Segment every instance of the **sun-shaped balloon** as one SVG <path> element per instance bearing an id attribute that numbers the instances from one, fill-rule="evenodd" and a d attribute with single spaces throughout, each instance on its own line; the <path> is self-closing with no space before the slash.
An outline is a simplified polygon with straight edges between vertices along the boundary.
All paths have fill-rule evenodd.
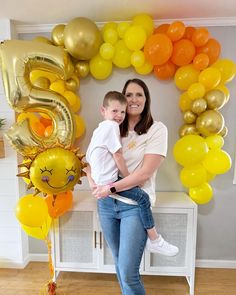
<path id="1" fill-rule="evenodd" d="M 40 149 L 36 155 L 29 156 L 30 161 L 25 161 L 17 166 L 27 168 L 27 171 L 18 174 L 17 176 L 29 178 L 30 182 L 27 189 L 34 188 L 36 194 L 40 192 L 47 194 L 56 194 L 67 191 L 72 190 L 77 183 L 81 183 L 80 178 L 86 174 L 82 170 L 86 165 L 82 160 L 84 154 L 79 153 L 79 148 L 75 149 L 69 148 L 65 148 L 58 144 L 51 148 L 44 148 Z"/>

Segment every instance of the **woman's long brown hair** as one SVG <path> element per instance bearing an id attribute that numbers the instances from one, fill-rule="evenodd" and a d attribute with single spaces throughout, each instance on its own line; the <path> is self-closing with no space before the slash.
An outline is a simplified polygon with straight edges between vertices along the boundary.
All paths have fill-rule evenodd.
<path id="1" fill-rule="evenodd" d="M 126 94 L 126 90 L 129 84 L 131 83 L 135 83 L 139 85 L 143 89 L 145 96 L 146 99 L 144 108 L 141 114 L 141 118 L 139 122 L 136 125 L 134 129 L 137 134 L 140 135 L 147 133 L 148 129 L 152 126 L 153 122 L 153 118 L 152 117 L 150 108 L 151 100 L 149 90 L 147 86 L 142 80 L 136 78 L 127 80 L 122 91 L 124 95 Z M 121 125 L 120 126 L 120 131 L 121 137 L 124 137 L 128 135 L 128 115 L 126 115 L 125 119 Z"/>

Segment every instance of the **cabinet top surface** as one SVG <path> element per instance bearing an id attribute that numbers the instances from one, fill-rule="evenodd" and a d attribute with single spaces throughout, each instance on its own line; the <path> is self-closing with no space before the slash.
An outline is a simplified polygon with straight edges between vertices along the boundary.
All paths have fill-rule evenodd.
<path id="1" fill-rule="evenodd" d="M 196 203 L 193 202 L 188 195 L 184 192 L 157 192 L 156 195 L 157 196 L 156 201 L 155 207 L 162 208 L 160 207 L 177 208 L 193 208 L 197 207 Z M 78 207 L 85 206 L 92 206 L 90 207 L 96 206 L 96 199 L 92 196 L 91 191 L 83 191 L 75 190 L 74 193 L 74 209 Z"/>

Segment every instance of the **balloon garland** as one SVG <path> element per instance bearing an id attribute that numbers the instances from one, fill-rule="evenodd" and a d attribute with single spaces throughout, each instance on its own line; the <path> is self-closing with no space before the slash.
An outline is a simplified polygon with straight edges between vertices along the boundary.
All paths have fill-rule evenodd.
<path id="1" fill-rule="evenodd" d="M 205 28 L 186 27 L 182 21 L 175 21 L 169 24 L 163 24 L 155 28 L 152 17 L 146 14 L 139 14 L 134 17 L 131 22 L 107 23 L 100 30 L 94 22 L 84 17 L 73 18 L 67 25 L 61 24 L 55 26 L 51 33 L 51 40 L 42 36 L 37 37 L 31 41 L 9 40 L 0 45 L 4 85 L 6 96 L 11 107 L 18 112 L 17 121 L 6 134 L 13 147 L 25 158 L 19 166 L 20 170 L 19 176 L 23 177 L 29 188 L 34 188 L 36 194 L 42 191 L 47 199 L 30 194 L 21 198 L 16 207 L 16 215 L 23 229 L 28 235 L 46 241 L 48 247 L 50 272 L 51 278 L 48 285 L 48 294 L 55 294 L 56 285 L 52 281 L 54 271 L 51 258 L 51 244 L 47 237 L 52 219 L 62 215 L 71 208 L 73 196 L 71 190 L 84 174 L 82 170 L 86 165 L 82 162 L 83 155 L 74 147 L 75 139 L 82 137 L 85 132 L 85 122 L 78 114 L 80 107 L 80 99 L 78 92 L 80 80 L 91 74 L 94 79 L 103 80 L 110 76 L 114 66 L 123 69 L 131 67 L 140 75 L 154 74 L 157 79 L 162 80 L 173 79 L 177 88 L 183 92 L 179 98 L 179 106 L 182 113 L 184 122 L 179 131 L 180 138 L 174 145 L 173 152 L 176 162 L 183 167 L 180 172 L 180 180 L 183 186 L 189 189 L 189 197 L 199 204 L 205 204 L 211 200 L 213 191 L 209 183 L 216 175 L 225 173 L 231 168 L 231 157 L 222 149 L 227 131 L 224 118 L 219 110 L 228 102 L 230 95 L 226 85 L 236 76 L 236 64 L 228 59 L 220 59 L 221 45 L 217 40 L 211 37 L 209 31 Z"/>

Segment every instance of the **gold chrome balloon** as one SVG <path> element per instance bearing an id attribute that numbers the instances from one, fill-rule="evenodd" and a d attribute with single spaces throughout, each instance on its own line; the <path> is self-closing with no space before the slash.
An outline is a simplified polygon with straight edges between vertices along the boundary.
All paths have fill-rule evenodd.
<path id="1" fill-rule="evenodd" d="M 191 111 L 196 114 L 199 114 L 203 112 L 207 109 L 207 103 L 205 99 L 201 98 L 194 100 L 191 106 Z"/>
<path id="2" fill-rule="evenodd" d="M 225 125 L 223 128 L 218 134 L 223 137 L 227 136 L 228 132 L 228 129 Z"/>
<path id="3" fill-rule="evenodd" d="M 54 44 L 58 46 L 64 46 L 64 33 L 65 25 L 63 24 L 59 24 L 54 27 L 52 31 L 51 36 L 53 43 Z"/>
<path id="4" fill-rule="evenodd" d="M 185 124 L 181 126 L 179 130 L 179 136 L 182 137 L 186 135 L 190 135 L 190 134 L 194 135 L 198 135 L 199 133 L 199 132 L 196 127 L 195 124 Z"/>
<path id="5" fill-rule="evenodd" d="M 54 127 L 52 134 L 48 137 L 43 139 L 44 145 L 48 147 L 52 145 L 59 140 L 62 145 L 71 145 L 75 137 L 75 123 L 69 106 L 66 100 L 58 94 L 49 90 L 43 90 L 32 86 L 29 78 L 30 72 L 34 69 L 42 69 L 46 71 L 56 73 L 62 79 L 66 79 L 70 78 L 72 69 L 71 62 L 67 55 L 62 48 L 53 46 L 48 44 L 30 41 L 16 40 L 5 41 L 0 47 L 0 51 L 2 64 L 2 74 L 4 87 L 6 96 L 11 107 L 17 112 L 38 112 L 47 114 L 52 119 Z M 42 141 L 42 137 L 38 136 L 30 127 L 27 119 L 19 123 L 14 124 L 7 133 L 8 138 L 16 150 L 23 155 L 27 155 L 31 150 L 41 146 Z"/>
<path id="6" fill-rule="evenodd" d="M 207 103 L 208 110 L 209 109 L 214 109 L 218 110 L 222 108 L 224 105 L 226 101 L 226 97 L 223 91 L 222 91 L 218 89 L 213 89 L 209 91 L 208 91 L 205 96 L 204 98 L 206 99 Z"/>
<path id="7" fill-rule="evenodd" d="M 83 17 L 78 17 L 71 20 L 66 26 L 64 32 L 64 41 L 65 47 L 70 54 L 75 58 L 81 60 L 88 60 L 97 54 L 102 43 L 102 36 L 98 28 L 94 22 L 87 18 Z"/>
<path id="8" fill-rule="evenodd" d="M 78 77 L 84 78 L 88 75 L 90 70 L 89 69 L 89 63 L 85 61 L 78 61 L 75 66 L 75 72 Z"/>
<path id="9" fill-rule="evenodd" d="M 189 109 L 187 112 L 186 110 L 183 114 L 183 118 L 185 123 L 190 124 L 195 122 L 197 118 L 197 115 L 191 111 Z"/>
<path id="10" fill-rule="evenodd" d="M 196 126 L 199 131 L 202 135 L 207 136 L 215 134 L 219 134 L 224 127 L 224 118 L 222 114 L 218 111 L 214 110 L 207 110 L 198 116 L 196 123 Z"/>

